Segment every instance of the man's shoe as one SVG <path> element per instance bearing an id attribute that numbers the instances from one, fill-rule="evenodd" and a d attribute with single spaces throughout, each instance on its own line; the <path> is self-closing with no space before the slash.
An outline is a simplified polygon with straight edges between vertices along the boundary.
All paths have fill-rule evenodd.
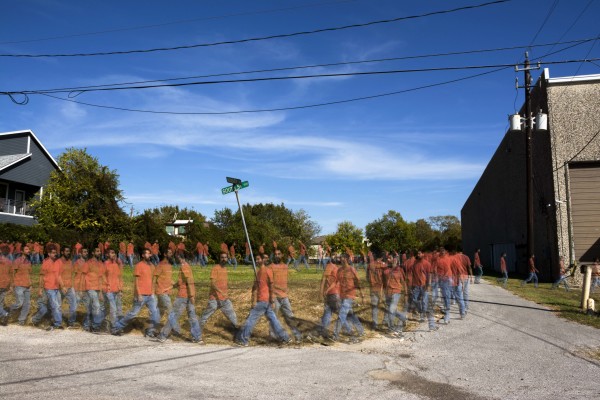
<path id="1" fill-rule="evenodd" d="M 439 326 L 435 325 L 437 326 L 429 327 L 429 332 L 433 332 L 439 330 Z"/>
<path id="2" fill-rule="evenodd" d="M 194 343 L 200 345 L 205 345 L 205 343 L 202 339 L 198 338 L 192 338 L 192 343 Z"/>
<path id="3" fill-rule="evenodd" d="M 81 327 L 81 325 L 77 322 L 71 322 L 73 323 L 69 323 L 67 328 L 70 329 L 77 329 Z"/>
<path id="4" fill-rule="evenodd" d="M 163 343 L 167 341 L 167 337 L 165 336 L 160 335 L 156 337 L 156 340 L 161 343 Z"/>
<path id="5" fill-rule="evenodd" d="M 113 328 L 111 331 L 111 334 L 115 336 L 122 336 L 123 332 L 122 330 L 117 328 Z"/>
<path id="6" fill-rule="evenodd" d="M 56 327 L 53 325 L 51 325 L 46 328 L 44 329 L 49 332 L 54 331 Z"/>

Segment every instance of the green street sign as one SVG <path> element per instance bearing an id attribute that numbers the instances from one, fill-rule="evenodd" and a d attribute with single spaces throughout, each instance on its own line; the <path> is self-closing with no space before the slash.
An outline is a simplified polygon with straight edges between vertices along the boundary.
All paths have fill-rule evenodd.
<path id="1" fill-rule="evenodd" d="M 239 190 L 245 188 L 249 186 L 249 182 L 247 181 L 243 181 L 243 182 L 239 184 L 235 184 L 231 186 L 228 186 L 224 188 L 222 188 L 222 194 L 225 195 L 237 190 Z"/>

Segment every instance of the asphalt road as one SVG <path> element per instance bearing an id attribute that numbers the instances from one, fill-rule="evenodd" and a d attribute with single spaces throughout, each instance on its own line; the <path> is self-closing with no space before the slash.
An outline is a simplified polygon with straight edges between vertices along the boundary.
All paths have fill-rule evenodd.
<path id="1" fill-rule="evenodd" d="M 317 344 L 300 348 L 205 346 L 169 341 L 162 344 L 134 335 L 116 337 L 69 330 L 49 332 L 12 325 L 0 328 L 0 399 L 141 399 L 173 399 L 233 398 L 272 399 L 295 398 L 364 398 L 374 396 L 379 399 L 600 399 L 600 361 L 589 357 L 588 351 L 600 349 L 600 330 L 558 319 L 552 311 L 516 297 L 498 287 L 482 284 L 472 286 L 470 312 L 465 320 L 459 320 L 455 310 L 450 324 L 435 332 L 427 332 L 425 323 L 415 332 L 407 333 L 404 340 L 382 337 L 355 344 L 338 344 L 327 347 Z"/>

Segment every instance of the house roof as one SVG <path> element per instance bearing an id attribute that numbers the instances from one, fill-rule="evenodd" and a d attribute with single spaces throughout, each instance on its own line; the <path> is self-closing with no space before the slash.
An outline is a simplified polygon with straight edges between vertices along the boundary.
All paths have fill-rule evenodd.
<path id="1" fill-rule="evenodd" d="M 56 161 L 31 130 L 23 130 L 19 131 L 6 132 L 0 133 L 0 140 L 8 137 L 15 136 L 19 136 L 25 134 L 31 137 L 33 141 L 37 144 L 42 151 L 54 166 L 59 170 L 61 170 L 57 162 Z"/>
<path id="2" fill-rule="evenodd" d="M 187 220 L 176 220 L 172 222 L 167 223 L 166 225 L 170 225 L 174 226 L 179 225 L 186 225 L 189 223 L 193 223 L 193 220 L 191 219 Z"/>
<path id="3" fill-rule="evenodd" d="M 23 154 L 19 154 L 0 156 L 0 171 L 1 171 L 21 161 L 30 157 L 32 153 L 27 153 Z"/>

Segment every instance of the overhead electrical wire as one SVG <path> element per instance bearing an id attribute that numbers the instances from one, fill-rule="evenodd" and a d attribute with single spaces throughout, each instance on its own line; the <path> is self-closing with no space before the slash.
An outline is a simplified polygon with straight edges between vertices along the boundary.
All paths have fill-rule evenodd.
<path id="1" fill-rule="evenodd" d="M 482 53 L 513 50 L 521 48 L 540 47 L 554 46 L 562 44 L 581 44 L 598 39 L 596 38 L 587 38 L 562 42 L 549 43 L 536 45 L 526 45 L 485 49 L 481 49 L 420 55 L 414 55 L 376 59 L 317 64 L 276 68 L 254 70 L 200 75 L 193 76 L 169 78 L 117 83 L 59 88 L 30 90 L 35 92 L 52 91 L 71 91 L 75 92 L 85 89 L 113 87 L 117 86 L 134 85 L 161 82 L 167 82 L 203 78 L 240 75 L 271 72 L 278 72 L 302 69 L 320 68 L 336 66 L 355 65 L 371 63 L 387 62 L 412 59 L 417 59 Z"/>
<path id="2" fill-rule="evenodd" d="M 244 12 L 205 17 L 180 20 L 153 24 L 143 25 L 132 27 L 119 28 L 100 31 L 82 33 L 57 36 L 42 38 L 0 42 L 0 45 L 5 44 L 11 44 L 28 43 L 54 40 L 81 37 L 100 35 L 110 33 L 139 30 L 154 28 L 173 25 L 178 25 L 191 22 L 205 21 L 229 18 L 234 17 L 274 13 L 284 11 L 288 11 L 306 8 L 316 7 L 355 2 L 360 0 L 340 0 L 336 1 L 313 3 L 283 8 Z"/>
<path id="3" fill-rule="evenodd" d="M 225 41 L 168 47 L 145 49 L 83 53 L 57 54 L 0 54 L 0 57 L 29 58 L 62 57 L 79 57 L 102 56 L 147 53 L 188 49 L 251 42 L 308 35 L 320 33 L 359 28 L 376 25 L 390 23 L 439 15 L 480 8 L 512 1 L 513 0 L 497 0 L 475 5 L 466 6 L 414 15 L 374 21 L 369 22 L 335 27 L 323 28 L 314 30 L 272 35 L 266 36 Z"/>

